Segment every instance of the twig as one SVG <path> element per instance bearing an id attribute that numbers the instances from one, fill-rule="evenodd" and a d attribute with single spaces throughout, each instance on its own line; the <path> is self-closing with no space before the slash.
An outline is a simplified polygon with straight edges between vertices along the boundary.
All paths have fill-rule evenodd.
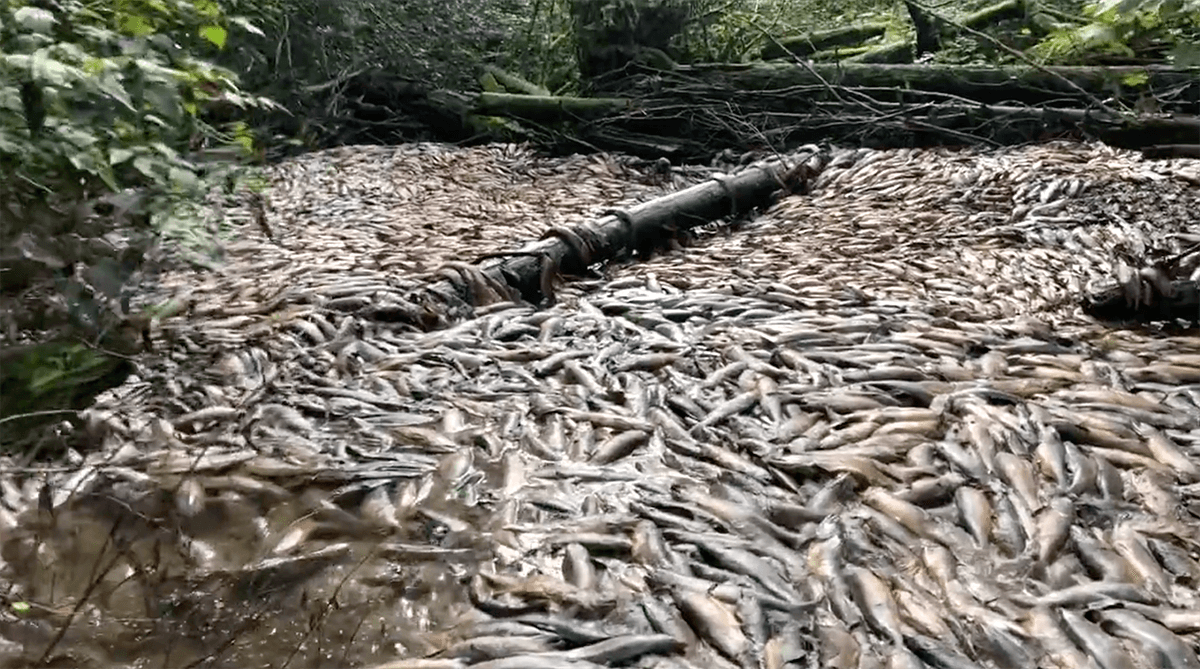
<path id="1" fill-rule="evenodd" d="M 374 548 L 365 554 L 361 560 L 341 579 L 317 615 L 314 624 L 310 625 L 304 636 L 296 645 L 279 669 L 286 669 L 319 624 L 325 617 L 333 605 L 342 588 L 357 571 L 370 559 L 377 554 Z"/>
<path id="2" fill-rule="evenodd" d="M 49 415 L 64 414 L 75 414 L 79 412 L 77 410 L 45 410 L 13 415 L 6 417 L 0 419 L 0 424 L 15 420 L 19 420 L 25 418 L 29 418 Z"/>
<path id="3" fill-rule="evenodd" d="M 93 565 L 93 572 L 89 583 L 63 624 L 58 630 L 39 660 L 38 664 L 47 664 L 51 654 L 64 637 L 74 619 L 103 579 L 103 575 L 113 568 L 121 556 L 120 552 L 115 552 L 111 561 L 103 570 L 97 569 L 109 544 L 115 545 L 115 534 L 122 520 L 118 518 L 114 522 L 113 526 L 99 552 L 96 561 Z"/>

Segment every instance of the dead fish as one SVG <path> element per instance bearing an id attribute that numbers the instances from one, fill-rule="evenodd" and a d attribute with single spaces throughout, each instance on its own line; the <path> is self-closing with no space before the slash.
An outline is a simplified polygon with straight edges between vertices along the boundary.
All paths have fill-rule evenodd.
<path id="1" fill-rule="evenodd" d="M 621 433 L 598 445 L 588 462 L 598 465 L 606 465 L 628 456 L 650 439 L 650 433 L 638 430 L 631 430 Z"/>
<path id="2" fill-rule="evenodd" d="M 855 598 L 866 618 L 878 633 L 892 639 L 895 644 L 902 644 L 901 624 L 897 606 L 891 594 L 891 589 L 873 572 L 865 568 L 849 567 L 847 571 Z"/>
<path id="3" fill-rule="evenodd" d="M 368 669 L 466 669 L 467 663 L 459 659 L 431 659 L 411 658 L 390 661 L 380 664 L 371 665 Z"/>
<path id="4" fill-rule="evenodd" d="M 674 637 L 664 634 L 636 635 L 630 634 L 615 637 L 560 653 L 562 658 L 596 663 L 603 666 L 618 665 L 634 660 L 646 655 L 669 654 L 680 650 L 680 644 Z"/>
<path id="5" fill-rule="evenodd" d="M 1037 527 L 1036 543 L 1037 549 L 1037 564 L 1046 566 L 1055 559 L 1069 537 L 1070 528 L 1075 519 L 1074 505 L 1069 498 L 1060 497 L 1053 500 L 1050 504 L 1036 519 Z"/>
<path id="6" fill-rule="evenodd" d="M 1097 662 L 1102 669 L 1137 669 L 1133 660 L 1116 639 L 1110 636 L 1098 626 L 1072 610 L 1062 610 L 1060 614 L 1065 623 L 1065 630 L 1075 643 Z"/>
<path id="7" fill-rule="evenodd" d="M 1070 531 L 1071 539 L 1080 560 L 1091 575 L 1101 581 L 1126 582 L 1130 579 L 1129 568 L 1127 562 L 1092 535 L 1091 530 L 1077 525 L 1072 527 Z"/>
<path id="8" fill-rule="evenodd" d="M 597 578 L 595 569 L 591 561 L 591 557 L 583 546 L 577 543 L 570 543 L 565 546 L 562 568 L 564 580 L 574 586 L 583 590 L 595 589 L 597 584 Z"/>
<path id="9" fill-rule="evenodd" d="M 672 568 L 677 566 L 675 556 L 664 540 L 656 524 L 647 520 L 642 520 L 635 525 L 631 537 L 630 553 L 635 561 L 646 567 L 663 567 Z"/>
<path id="10" fill-rule="evenodd" d="M 928 665 L 940 669 L 982 669 L 981 665 L 976 663 L 947 645 L 937 640 L 917 634 L 908 634 L 903 637 L 903 644 L 920 659 Z"/>
<path id="11" fill-rule="evenodd" d="M 1066 492 L 1070 495 L 1077 495 L 1093 491 L 1098 489 L 1099 468 L 1096 462 L 1073 444 L 1064 444 L 1064 450 L 1068 467 L 1071 472 L 1071 480 Z"/>
<path id="12" fill-rule="evenodd" d="M 1011 557 L 1015 557 L 1024 553 L 1028 546 L 1029 537 L 1024 529 L 1015 507 L 1008 495 L 1000 494 L 995 497 L 993 506 L 994 520 L 992 527 L 992 540 Z"/>
<path id="13" fill-rule="evenodd" d="M 746 391 L 724 402 L 716 407 L 691 429 L 690 434 L 695 435 L 702 433 L 704 429 L 716 424 L 734 415 L 747 411 L 759 403 L 759 393 L 752 391 Z"/>
<path id="14" fill-rule="evenodd" d="M 508 619 L 512 622 L 551 634 L 572 645 L 583 645 L 597 643 L 610 638 L 614 635 L 577 620 L 552 615 L 527 614 Z"/>
<path id="15" fill-rule="evenodd" d="M 801 630 L 797 626 L 789 625 L 778 633 L 770 637 L 762 647 L 760 667 L 764 669 L 783 669 L 788 665 L 799 661 L 808 655 L 810 651 L 804 647 Z"/>
<path id="16" fill-rule="evenodd" d="M 1091 581 L 1052 591 L 1036 598 L 1036 605 L 1050 607 L 1085 607 L 1093 603 L 1111 600 L 1136 602 L 1146 604 L 1154 603 L 1154 599 L 1132 584 L 1120 582 L 1100 581 Z"/>
<path id="17" fill-rule="evenodd" d="M 1040 430 L 1040 436 L 1038 444 L 1035 449 L 1035 455 L 1044 475 L 1054 480 L 1060 489 L 1066 488 L 1068 484 L 1067 463 L 1066 449 L 1056 431 L 1043 426 Z"/>
<path id="18" fill-rule="evenodd" d="M 644 596 L 639 601 L 641 608 L 652 628 L 659 633 L 668 635 L 684 646 L 691 646 L 696 640 L 695 635 L 680 615 L 672 602 L 667 603 L 654 596 Z"/>
<path id="19" fill-rule="evenodd" d="M 400 527 L 396 507 L 392 500 L 390 492 L 387 486 L 377 486 L 367 493 L 360 505 L 360 514 L 369 522 L 375 526 L 384 529 L 394 529 Z"/>
<path id="20" fill-rule="evenodd" d="M 992 530 L 993 514 L 991 505 L 985 493 L 971 486 L 960 486 L 955 493 L 955 502 L 963 523 L 975 541 L 977 547 L 984 548 L 988 545 Z"/>
<path id="21" fill-rule="evenodd" d="M 902 501 L 926 508 L 942 506 L 950 500 L 963 485 L 965 478 L 956 472 L 951 472 L 940 476 L 933 476 L 921 478 L 909 485 L 907 489 L 901 490 L 896 493 L 896 497 Z"/>
<path id="22" fill-rule="evenodd" d="M 671 592 L 685 619 L 696 633 L 729 659 L 740 663 L 750 648 L 749 640 L 742 631 L 734 611 L 727 605 L 705 593 L 688 589 L 676 588 Z"/>
<path id="23" fill-rule="evenodd" d="M 1112 545 L 1114 549 L 1129 565 L 1133 572 L 1137 574 L 1148 589 L 1156 595 L 1165 595 L 1168 591 L 1168 580 L 1160 565 L 1154 557 L 1144 539 L 1140 534 L 1126 523 L 1120 523 L 1112 530 Z"/>
<path id="24" fill-rule="evenodd" d="M 192 477 L 185 477 L 180 483 L 175 495 L 176 507 L 185 518 L 192 518 L 200 514 L 206 506 L 207 497 L 203 486 Z"/>
<path id="25" fill-rule="evenodd" d="M 563 657 L 561 653 L 550 652 L 548 653 L 519 655 L 476 663 L 469 666 L 479 669 L 601 669 L 604 665 L 577 659 Z"/>
<path id="26" fill-rule="evenodd" d="M 444 657 L 463 660 L 472 664 L 487 660 L 509 657 L 517 655 L 540 653 L 552 650 L 550 643 L 552 639 L 548 634 L 539 636 L 479 636 L 459 641 L 441 653 Z"/>
<path id="27" fill-rule="evenodd" d="M 860 645 L 856 638 L 840 619 L 836 617 L 830 616 L 816 626 L 816 633 L 818 638 L 819 666 L 830 669 L 859 669 L 862 655 Z"/>
<path id="28" fill-rule="evenodd" d="M 1039 489 L 1032 466 L 1029 462 L 1011 453 L 1004 452 L 996 454 L 995 461 L 1002 477 L 1023 500 L 1027 508 L 1034 512 L 1040 509 L 1042 505 L 1038 493 Z"/>
<path id="29" fill-rule="evenodd" d="M 1185 455 L 1159 430 L 1147 429 L 1146 442 L 1152 456 L 1157 460 L 1168 467 L 1184 482 L 1194 482 L 1200 479 L 1200 467 L 1190 458 Z"/>
<path id="30" fill-rule="evenodd" d="M 1148 650 L 1158 665 L 1172 669 L 1200 669 L 1200 661 L 1192 647 L 1166 628 L 1132 611 L 1116 609 L 1103 611 L 1104 627 L 1118 637 L 1139 643 Z"/>
<path id="31" fill-rule="evenodd" d="M 616 367 L 616 371 L 632 371 L 636 370 L 653 372 L 675 364 L 684 358 L 676 353 L 654 353 L 635 356 L 631 357 Z"/>

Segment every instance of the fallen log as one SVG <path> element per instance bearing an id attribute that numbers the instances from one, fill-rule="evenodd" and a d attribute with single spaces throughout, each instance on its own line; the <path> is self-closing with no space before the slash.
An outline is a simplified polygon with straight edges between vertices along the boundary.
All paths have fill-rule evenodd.
<path id="1" fill-rule="evenodd" d="M 510 92 L 527 95 L 548 97 L 552 94 L 547 88 L 533 83 L 515 74 L 491 65 L 484 65 L 484 72 L 491 75 L 497 82 Z"/>
<path id="2" fill-rule="evenodd" d="M 762 60 L 771 60 L 791 56 L 804 57 L 821 51 L 858 44 L 867 40 L 884 34 L 888 26 L 886 23 L 876 22 L 810 33 L 805 35 L 787 38 L 770 43 L 763 47 L 761 54 Z"/>
<path id="3" fill-rule="evenodd" d="M 696 90 L 703 85 L 714 91 L 764 91 L 795 90 L 804 87 L 819 96 L 826 86 L 863 87 L 878 99 L 913 99 L 913 93 L 920 91 L 957 96 L 985 104 L 1019 101 L 1028 104 L 1052 103 L 1063 107 L 1070 101 L 1088 102 L 1081 99 L 1080 89 L 1099 98 L 1113 97 L 1132 106 L 1141 95 L 1162 99 L 1163 111 L 1172 111 L 1169 106 L 1193 110 L 1200 99 L 1200 68 L 1142 67 L 1088 67 L 1054 66 L 1039 68 L 1024 66 L 987 67 L 976 66 L 839 63 L 800 67 L 793 63 L 759 63 L 680 66 L 671 76 L 663 77 L 663 87 L 676 80 Z"/>
<path id="4" fill-rule="evenodd" d="M 596 118 L 628 110 L 633 107 L 633 101 L 613 98 L 590 98 L 555 96 L 541 96 L 488 92 L 479 93 L 475 103 L 475 112 L 487 115 L 502 115 L 537 121 L 549 121 Z"/>
<path id="5" fill-rule="evenodd" d="M 564 275 L 582 275 L 591 268 L 631 256 L 643 257 L 678 242 L 678 238 L 692 228 L 729 216 L 737 216 L 770 204 L 777 193 L 805 191 L 808 182 L 822 171 L 829 159 L 829 154 L 811 146 L 795 154 L 792 159 L 755 163 L 731 175 L 721 175 L 708 181 L 624 210 L 612 210 L 600 219 L 571 228 L 552 228 L 540 239 L 517 250 L 488 254 L 471 263 L 451 263 L 404 305 L 371 305 L 362 315 L 384 321 L 405 322 L 423 329 L 433 329 L 472 316 L 475 307 L 498 302 L 523 300 L 536 305 L 554 301 L 552 279 Z"/>

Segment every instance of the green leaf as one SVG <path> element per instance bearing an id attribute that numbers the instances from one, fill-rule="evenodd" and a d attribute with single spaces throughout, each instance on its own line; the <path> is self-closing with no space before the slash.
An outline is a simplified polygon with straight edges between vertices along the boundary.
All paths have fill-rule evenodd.
<path id="1" fill-rule="evenodd" d="M 154 169 L 154 161 L 145 156 L 141 156 L 134 159 L 133 164 L 135 169 L 148 178 L 151 179 L 157 180 L 158 176 Z"/>
<path id="2" fill-rule="evenodd" d="M 128 160 L 134 156 L 134 151 L 124 148 L 115 148 L 110 150 L 110 161 L 114 166 Z"/>
<path id="3" fill-rule="evenodd" d="M 65 87 L 87 76 L 83 71 L 52 58 L 45 49 L 41 49 L 33 54 L 29 62 L 31 75 L 40 82 L 47 83 L 52 85 Z"/>
<path id="4" fill-rule="evenodd" d="M 220 6 L 212 0 L 196 0 L 194 5 L 196 10 L 200 15 L 210 19 L 215 19 L 220 18 L 221 12 Z"/>
<path id="5" fill-rule="evenodd" d="M 231 17 L 228 21 L 257 36 L 265 37 L 265 33 L 260 29 L 244 17 Z"/>
<path id="6" fill-rule="evenodd" d="M 14 20 L 24 29 L 33 32 L 45 34 L 50 32 L 56 20 L 52 13 L 45 9 L 32 7 L 22 7 L 16 11 L 13 15 Z"/>
<path id="7" fill-rule="evenodd" d="M 1181 44 L 1175 46 L 1170 53 L 1175 65 L 1182 67 L 1195 67 L 1200 66 L 1200 45 L 1194 44 Z"/>
<path id="8" fill-rule="evenodd" d="M 223 27 L 216 25 L 207 25 L 200 29 L 200 36 L 212 43 L 219 49 L 223 49 L 226 42 L 227 32 Z"/>
<path id="9" fill-rule="evenodd" d="M 1149 75 L 1145 72 L 1138 72 L 1123 76 L 1121 79 L 1121 83 L 1130 87 L 1138 87 L 1145 86 L 1149 80 Z"/>
<path id="10" fill-rule="evenodd" d="M 143 117 L 143 121 L 153 124 L 161 128 L 168 128 L 172 125 L 162 118 L 154 114 L 147 114 Z"/>
<path id="11" fill-rule="evenodd" d="M 183 189 L 188 190 L 194 189 L 198 184 L 198 180 L 195 174 L 188 170 L 172 167 L 169 170 L 169 176 L 173 184 L 178 186 Z"/>
<path id="12" fill-rule="evenodd" d="M 119 28 L 124 32 L 137 37 L 141 37 L 155 33 L 154 27 L 143 17 L 135 14 L 123 15 L 119 20 Z"/>

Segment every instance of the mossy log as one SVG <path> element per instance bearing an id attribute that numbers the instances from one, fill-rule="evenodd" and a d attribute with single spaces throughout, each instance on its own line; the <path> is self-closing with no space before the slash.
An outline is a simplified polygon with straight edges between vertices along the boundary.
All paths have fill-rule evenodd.
<path id="1" fill-rule="evenodd" d="M 763 47 L 760 57 L 765 61 L 793 56 L 803 57 L 836 47 L 855 45 L 884 34 L 889 24 L 885 23 L 868 23 L 829 30 L 813 32 L 805 35 L 787 38 L 772 42 Z"/>
<path id="2" fill-rule="evenodd" d="M 894 94 L 880 96 L 913 100 L 912 91 L 954 95 L 987 104 L 1017 101 L 1029 104 L 1041 104 L 1053 101 L 1060 106 L 1065 101 L 1081 101 L 1079 88 L 1100 99 L 1112 97 L 1132 105 L 1141 97 L 1169 90 L 1177 104 L 1194 106 L 1200 99 L 1200 68 L 1144 67 L 1131 66 L 1099 67 L 1055 66 L 1041 68 L 1022 66 L 989 67 L 952 65 L 872 64 L 818 64 L 802 68 L 793 63 L 750 63 L 680 66 L 678 76 L 692 85 L 706 85 L 715 90 L 743 90 L 764 91 L 805 87 L 818 91 L 828 85 L 893 90 Z"/>
<path id="3" fill-rule="evenodd" d="M 479 94 L 476 100 L 475 112 L 486 115 L 501 115 L 537 121 L 547 121 L 593 119 L 629 110 L 634 104 L 629 100 L 614 98 L 589 98 L 522 95 L 484 92 Z"/>

